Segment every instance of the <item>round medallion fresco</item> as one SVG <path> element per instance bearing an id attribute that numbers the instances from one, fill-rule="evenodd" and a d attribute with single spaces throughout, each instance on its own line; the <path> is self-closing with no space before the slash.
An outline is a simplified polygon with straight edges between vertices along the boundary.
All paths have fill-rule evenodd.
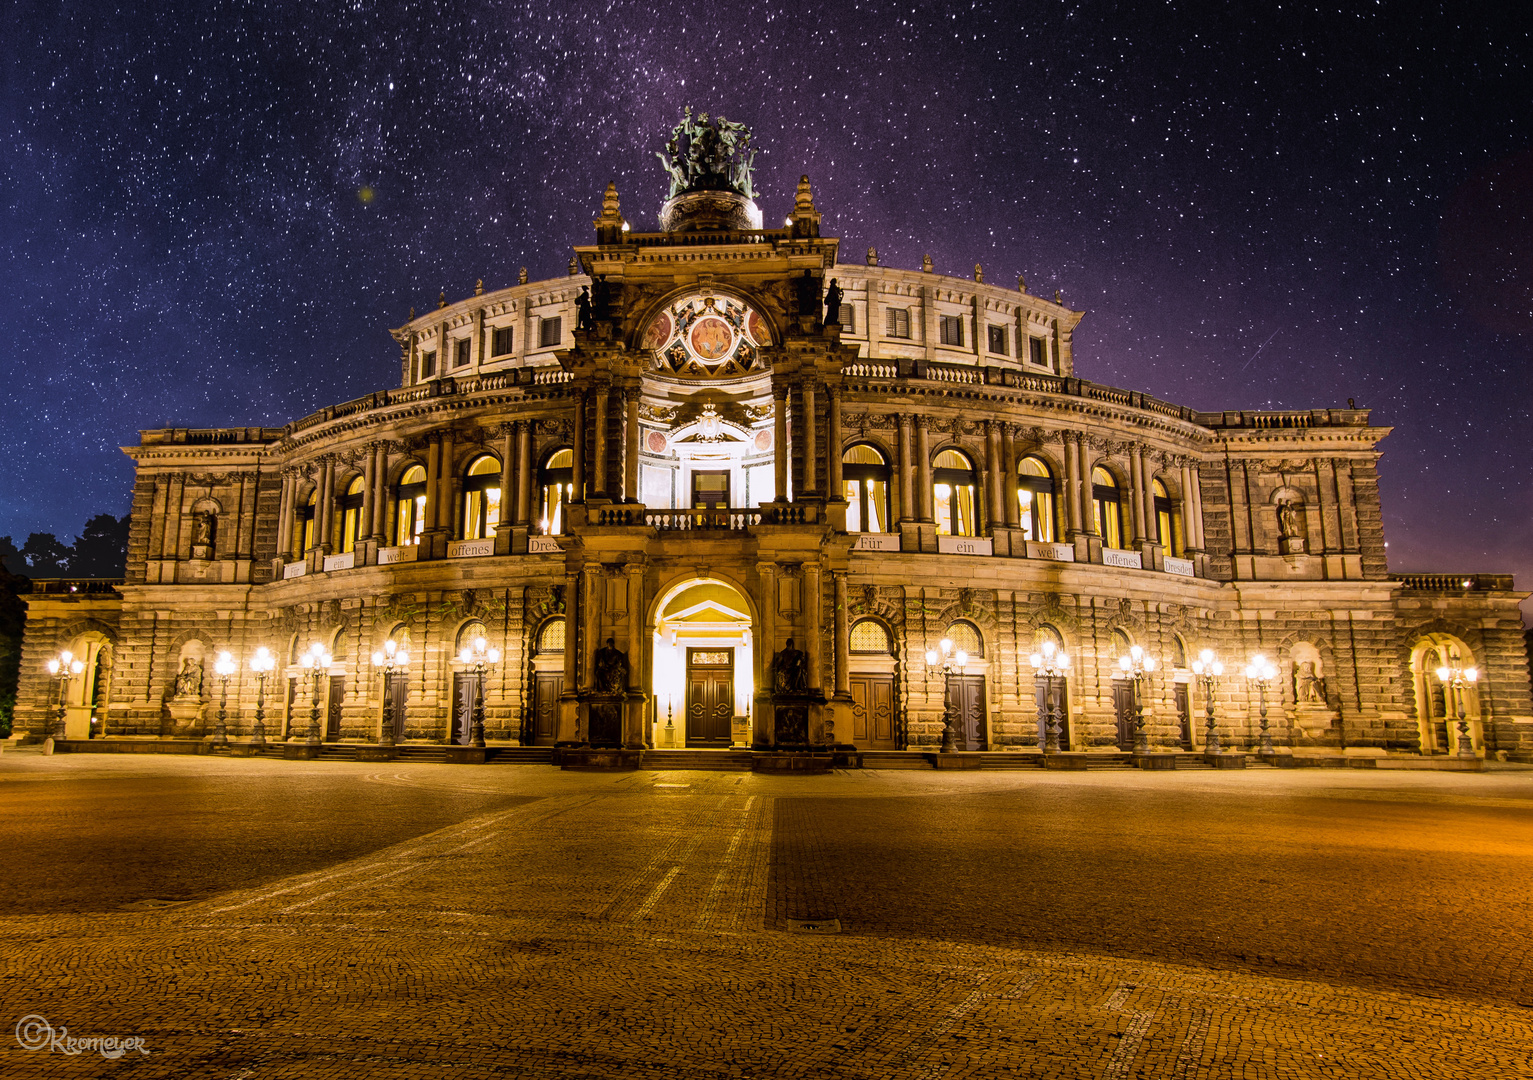
<path id="1" fill-rule="evenodd" d="M 672 375 L 691 378 L 729 378 L 753 372 L 761 368 L 760 349 L 771 341 L 766 321 L 756 312 L 732 297 L 704 294 L 684 298 L 656 315 L 645 329 L 641 339 L 643 348 L 653 350 L 657 369 Z"/>

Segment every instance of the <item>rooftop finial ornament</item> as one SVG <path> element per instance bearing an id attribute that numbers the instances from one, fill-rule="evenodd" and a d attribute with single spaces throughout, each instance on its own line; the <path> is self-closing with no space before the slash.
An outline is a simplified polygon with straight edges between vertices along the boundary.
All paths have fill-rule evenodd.
<path id="1" fill-rule="evenodd" d="M 669 199 L 693 191 L 733 191 L 751 200 L 757 196 L 753 186 L 753 164 L 756 151 L 751 146 L 752 133 L 744 124 L 729 121 L 721 115 L 711 119 L 708 113 L 700 113 L 694 118 L 691 107 L 686 106 L 682 120 L 673 129 L 665 151 L 656 153 L 670 176 Z"/>

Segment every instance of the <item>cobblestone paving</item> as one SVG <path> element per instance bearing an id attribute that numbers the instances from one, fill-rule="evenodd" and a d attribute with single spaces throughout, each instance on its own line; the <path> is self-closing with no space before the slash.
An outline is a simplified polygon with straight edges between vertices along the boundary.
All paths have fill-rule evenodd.
<path id="1" fill-rule="evenodd" d="M 697 773 L 565 774 L 546 768 L 223 762 L 204 766 L 213 785 L 315 772 L 416 798 L 503 800 L 446 826 L 304 872 L 274 874 L 174 908 L 0 915 L 0 1002 L 6 1021 L 35 1013 L 74 1036 L 141 1036 L 149 1052 L 115 1059 L 5 1046 L 0 1075 L 176 1077 L 994 1077 L 1533 1077 L 1533 1019 L 1517 987 L 1532 929 L 1524 903 L 1533 824 L 1533 773 L 1451 778 L 848 774 L 816 778 Z M 1344 880 L 1374 889 L 1418 872 L 1432 885 L 1471 872 L 1467 883 L 1427 916 L 1444 954 L 1498 934 L 1502 992 L 1448 987 L 1456 968 L 1395 986 L 1396 968 L 1317 979 L 1310 953 L 1298 947 L 1296 977 L 1201 963 L 1167 922 L 1146 929 L 1174 961 L 1131 954 L 1143 941 L 1029 946 L 1025 934 L 966 928 L 988 904 L 1017 912 L 1038 898 L 1003 899 L 1016 886 L 1017 828 L 1084 855 L 1044 876 L 1049 890 L 1070 873 L 1095 879 L 1104 911 L 1184 908 L 1250 885 L 1230 869 L 1255 860 L 1263 877 L 1290 872 L 1269 850 L 1285 835 Z M 1322 880 L 1317 901 L 1282 885 L 1252 894 L 1230 925 L 1249 939 L 1297 932 L 1273 912 L 1310 905 L 1367 951 L 1375 909 L 1338 901 Z M 40 808 L 79 766 L 3 761 L 0 778 L 22 771 Z M 182 779 L 185 763 L 90 766 L 96 780 Z M 1101 833 L 1142 848 L 1142 857 L 1107 863 L 1086 837 Z M 786 933 L 780 924 L 840 917 L 842 934 Z M 1188 868 L 1179 850 L 1232 844 L 1235 832 L 1249 840 Z M 277 838 L 301 835 L 303 812 L 296 806 Z M 1380 869 L 1380 851 L 1404 861 Z"/>

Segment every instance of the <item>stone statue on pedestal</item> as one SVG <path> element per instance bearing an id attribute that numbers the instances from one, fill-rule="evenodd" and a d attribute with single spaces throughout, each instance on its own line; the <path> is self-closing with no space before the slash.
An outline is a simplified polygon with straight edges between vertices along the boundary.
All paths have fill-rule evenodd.
<path id="1" fill-rule="evenodd" d="M 793 695 L 803 695 L 808 693 L 807 658 L 804 652 L 795 648 L 793 638 L 789 637 L 784 648 L 774 656 L 772 667 L 775 693 Z"/>
<path id="2" fill-rule="evenodd" d="M 173 697 L 178 698 L 200 698 L 203 684 L 203 665 L 200 659 L 186 656 L 183 660 L 181 669 L 175 680 Z"/>
<path id="3" fill-rule="evenodd" d="M 836 279 L 831 279 L 825 298 L 825 322 L 841 324 L 840 309 L 844 292 L 840 288 Z"/>
<path id="4" fill-rule="evenodd" d="M 628 689 L 629 675 L 629 665 L 625 653 L 615 647 L 614 638 L 609 637 L 604 647 L 596 651 L 594 658 L 595 674 L 595 689 L 598 693 L 611 694 L 623 694 Z"/>

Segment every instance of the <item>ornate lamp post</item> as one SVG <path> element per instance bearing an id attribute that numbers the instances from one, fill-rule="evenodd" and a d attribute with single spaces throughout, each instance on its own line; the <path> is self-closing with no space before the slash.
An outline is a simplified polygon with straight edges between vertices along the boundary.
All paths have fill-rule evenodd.
<path id="1" fill-rule="evenodd" d="M 56 680 L 58 685 L 58 694 L 57 717 L 53 734 L 54 739 L 66 738 L 66 706 L 67 686 L 70 680 L 83 672 L 84 665 L 82 661 L 75 659 L 70 650 L 63 650 L 57 657 L 47 661 L 46 668 L 52 678 Z"/>
<path id="2" fill-rule="evenodd" d="M 485 747 L 484 728 L 484 688 L 485 674 L 501 661 L 501 650 L 487 647 L 484 637 L 476 637 L 471 644 L 460 651 L 459 659 L 466 669 L 476 674 L 476 690 L 471 732 L 471 746 Z"/>
<path id="3" fill-rule="evenodd" d="M 372 660 L 373 666 L 383 672 L 383 728 L 379 741 L 380 746 L 395 746 L 395 719 L 391 689 L 391 678 L 396 671 L 403 671 L 408 667 L 409 659 L 408 650 L 400 649 L 394 640 L 390 639 L 385 642 L 382 650 L 373 652 Z"/>
<path id="4" fill-rule="evenodd" d="M 1150 752 L 1149 737 L 1145 725 L 1144 702 L 1144 684 L 1156 666 L 1156 661 L 1138 645 L 1132 645 L 1128 655 L 1119 657 L 1119 667 L 1133 682 L 1136 731 L 1135 754 L 1146 754 Z"/>
<path id="5" fill-rule="evenodd" d="M 216 747 L 228 747 L 227 729 L 227 692 L 229 678 L 237 672 L 237 665 L 231 653 L 227 651 L 219 651 L 216 656 L 214 670 L 220 681 L 220 704 L 218 716 L 218 724 L 211 744 Z"/>
<path id="6" fill-rule="evenodd" d="M 1276 667 L 1261 654 L 1256 654 L 1244 670 L 1245 678 L 1256 685 L 1258 694 L 1260 725 L 1260 741 L 1258 751 L 1259 755 L 1270 755 L 1275 752 L 1268 724 L 1266 694 L 1267 687 L 1276 677 L 1278 673 Z"/>
<path id="7" fill-rule="evenodd" d="M 1059 722 L 1059 709 L 1055 707 L 1052 694 L 1053 680 L 1064 677 L 1069 671 L 1069 656 L 1051 640 L 1047 640 L 1029 658 L 1037 676 L 1046 680 L 1044 696 L 1038 707 L 1040 724 L 1044 727 L 1045 735 L 1042 749 L 1045 753 L 1056 752 L 1060 749 L 1059 740 L 1061 729 Z"/>
<path id="8" fill-rule="evenodd" d="M 322 742 L 319 721 L 321 683 L 333 662 L 333 657 L 316 641 L 300 658 L 300 663 L 308 677 L 312 679 L 312 693 L 311 720 L 307 737 L 305 742 L 310 745 L 318 745 Z"/>
<path id="9" fill-rule="evenodd" d="M 1467 686 L 1478 682 L 1478 670 L 1472 666 L 1465 668 L 1461 666 L 1461 657 L 1453 652 L 1447 658 L 1447 663 L 1437 669 L 1436 674 L 1451 695 L 1455 698 L 1458 734 L 1457 739 L 1457 756 L 1461 758 L 1475 758 L 1475 754 L 1466 716 L 1466 702 Z"/>
<path id="10" fill-rule="evenodd" d="M 945 678 L 953 674 L 962 674 L 968 658 L 964 650 L 955 650 L 952 640 L 944 637 L 939 643 L 939 650 L 928 650 L 925 654 L 928 689 L 933 672 L 939 670 Z M 940 752 L 946 753 L 955 752 L 956 718 L 950 693 L 945 685 L 942 721 L 943 731 Z"/>
<path id="11" fill-rule="evenodd" d="M 252 732 L 251 745 L 264 747 L 266 743 L 266 734 L 264 722 L 264 691 L 265 681 L 275 665 L 275 658 L 266 646 L 259 646 L 249 663 L 250 668 L 257 674 L 258 689 L 254 728 Z"/>
<path id="12" fill-rule="evenodd" d="M 1215 690 L 1218 679 L 1224 674 L 1224 668 L 1212 649 L 1204 649 L 1190 665 L 1195 677 L 1199 680 L 1206 703 L 1206 724 L 1205 753 L 1216 754 L 1220 752 L 1219 740 L 1215 728 Z"/>

